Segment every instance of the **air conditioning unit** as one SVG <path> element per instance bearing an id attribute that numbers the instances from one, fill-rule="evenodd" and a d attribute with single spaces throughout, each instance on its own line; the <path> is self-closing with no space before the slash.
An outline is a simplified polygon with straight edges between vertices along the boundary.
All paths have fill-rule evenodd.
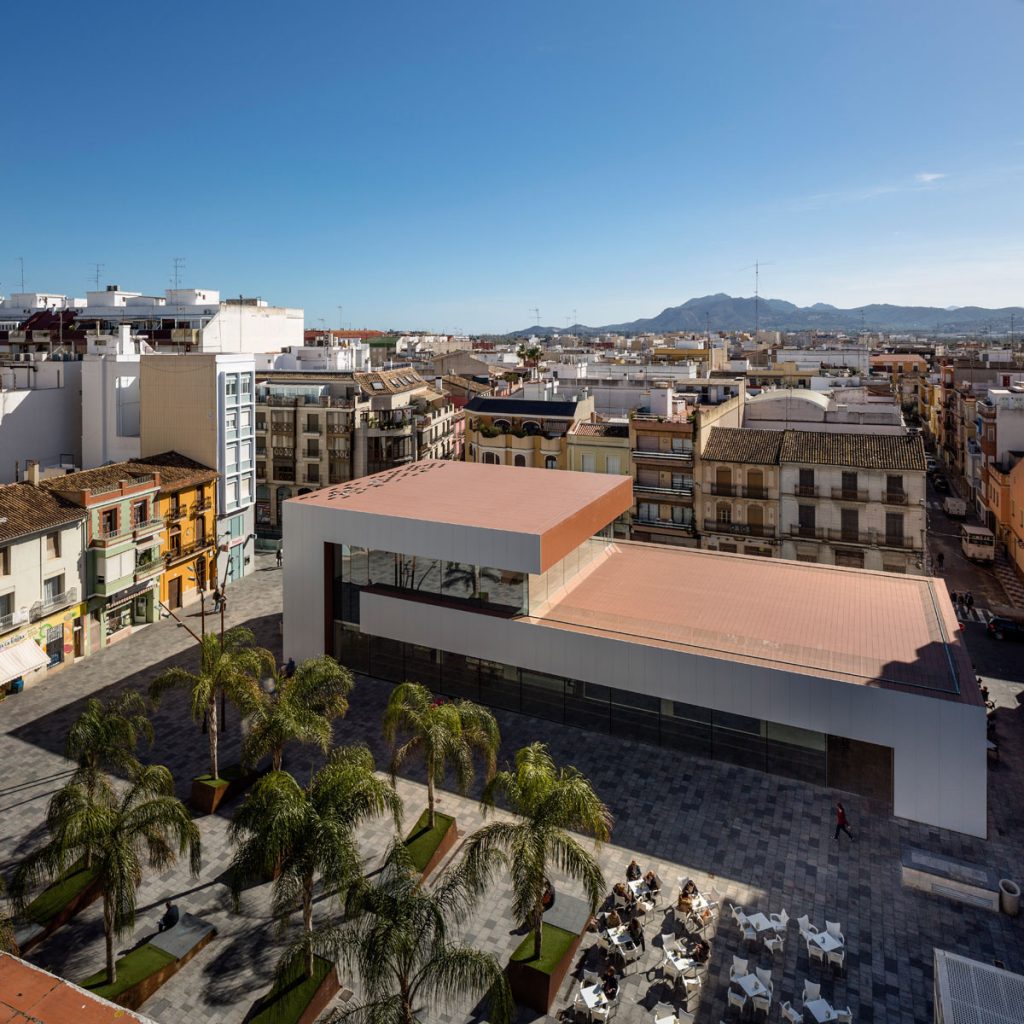
<path id="1" fill-rule="evenodd" d="M 1024 976 L 987 964 L 939 949 L 934 949 L 934 1024 L 1024 1024 Z"/>

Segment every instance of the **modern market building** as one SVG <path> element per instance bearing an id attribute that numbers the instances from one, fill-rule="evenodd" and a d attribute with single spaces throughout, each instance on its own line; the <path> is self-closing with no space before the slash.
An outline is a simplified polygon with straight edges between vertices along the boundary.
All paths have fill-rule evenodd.
<path id="1" fill-rule="evenodd" d="M 294 498 L 285 503 L 284 654 L 297 660 L 328 652 L 356 671 L 393 681 L 416 679 L 440 693 L 684 753 L 714 758 L 871 797 L 901 817 L 977 836 L 986 835 L 986 713 L 949 598 L 935 579 L 614 540 L 608 528 L 633 502 L 632 481 L 625 476 L 430 460 Z"/>

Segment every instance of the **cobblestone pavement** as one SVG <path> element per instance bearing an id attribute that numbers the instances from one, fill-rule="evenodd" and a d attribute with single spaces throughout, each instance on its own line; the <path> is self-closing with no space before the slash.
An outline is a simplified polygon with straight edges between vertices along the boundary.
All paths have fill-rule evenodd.
<path id="1" fill-rule="evenodd" d="M 902 843 L 918 846 L 993 867 L 1001 877 L 1024 877 L 1024 802 L 1018 770 L 1024 761 L 1020 672 L 1011 669 L 989 682 L 997 705 L 1002 760 L 990 773 L 990 838 L 987 842 L 889 818 L 861 799 L 845 797 L 857 842 L 832 842 L 829 790 L 501 712 L 497 714 L 505 739 L 501 759 L 535 738 L 547 742 L 558 761 L 575 764 L 586 773 L 615 815 L 614 843 L 599 851 L 609 884 L 621 878 L 632 855 L 659 873 L 669 888 L 681 874 L 715 885 L 725 898 L 752 911 L 806 913 L 821 928 L 825 919 L 841 921 L 849 949 L 845 976 L 811 966 L 793 925 L 783 953 L 772 962 L 766 953 L 750 952 L 752 960 L 772 969 L 776 999 L 799 1001 L 804 977 L 822 981 L 822 995 L 839 1006 L 851 1005 L 856 1021 L 899 1022 L 930 1021 L 932 948 L 938 946 L 1024 972 L 1024 920 L 983 912 L 900 887 L 899 854 Z M 222 877 L 231 857 L 227 836 L 228 811 L 199 819 L 205 863 L 197 881 L 182 866 L 144 876 L 137 932 L 117 947 L 125 950 L 153 932 L 165 897 L 217 925 L 217 938 L 143 1006 L 143 1011 L 163 1024 L 242 1021 L 255 998 L 268 987 L 283 939 L 269 919 L 269 886 L 250 889 L 235 913 Z M 0 864 L 5 872 L 42 837 L 46 802 L 68 773 L 60 753 L 65 731 L 86 697 L 145 685 L 163 666 L 195 657 L 186 631 L 166 619 L 0 704 Z M 33 951 L 29 959 L 74 981 L 101 967 L 103 959 L 101 913 L 97 902 Z M 169 765 L 185 798 L 191 776 L 205 769 L 206 739 L 186 716 L 184 698 L 168 697 L 155 714 L 157 741 L 147 758 Z M 248 623 L 280 659 L 280 573 L 262 556 L 255 575 L 235 585 L 229 624 Z M 619 1018 L 625 1024 L 652 1021 L 651 1008 L 667 994 L 660 971 L 662 911 L 646 926 L 647 953 L 624 981 Z M 383 766 L 387 755 L 378 728 L 388 685 L 360 677 L 349 715 L 335 730 L 338 743 L 367 742 Z M 509 915 L 509 893 L 499 885 L 464 926 L 463 940 L 505 958 L 521 940 Z M 728 915 L 721 923 L 696 1019 L 714 1024 L 728 1016 L 725 1003 L 732 954 L 748 955 Z M 481 822 L 476 801 L 443 791 L 440 807 L 456 814 L 462 835 Z M 373 867 L 388 843 L 389 827 L 380 821 L 360 834 L 368 866 Z M 421 779 L 413 772 L 398 782 L 411 822 L 425 803 Z M 441 1024 L 481 1018 L 481 1008 L 448 1005 L 425 1015 Z M 232 710 L 221 750 L 225 764 L 238 755 L 238 721 Z M 307 750 L 289 752 L 285 766 L 305 780 L 314 760 Z M 571 1006 L 575 979 L 568 978 L 553 1009 Z M 592 936 L 585 937 L 580 959 L 602 962 Z M 334 912 L 328 901 L 317 903 L 320 919 Z M 573 888 L 555 877 L 559 892 Z M 520 1010 L 521 1023 L 536 1016 Z"/>

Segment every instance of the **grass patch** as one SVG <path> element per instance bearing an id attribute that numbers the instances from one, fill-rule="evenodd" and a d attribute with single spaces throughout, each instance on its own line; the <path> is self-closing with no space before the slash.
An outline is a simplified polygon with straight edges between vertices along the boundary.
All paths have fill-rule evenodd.
<path id="1" fill-rule="evenodd" d="M 435 811 L 435 824 L 433 828 L 427 826 L 429 810 L 424 810 L 417 822 L 404 841 L 417 872 L 423 872 L 454 821 L 453 817 Z"/>
<path id="2" fill-rule="evenodd" d="M 578 937 L 569 931 L 545 922 L 542 926 L 542 936 L 541 955 L 539 959 L 534 959 L 534 934 L 532 930 L 523 940 L 512 955 L 510 962 L 525 965 L 549 975 L 557 966 Z"/>
<path id="3" fill-rule="evenodd" d="M 314 956 L 312 977 L 308 978 L 303 977 L 304 963 L 301 958 L 283 978 L 277 980 L 270 992 L 256 1003 L 251 1014 L 245 1019 L 251 1024 L 295 1024 L 309 1004 L 321 983 L 333 966 L 330 962 Z"/>
<path id="4" fill-rule="evenodd" d="M 221 788 L 229 785 L 232 779 L 228 777 L 229 768 L 221 772 L 220 777 L 214 778 L 208 773 L 195 777 L 193 781 L 214 788 Z"/>
<path id="5" fill-rule="evenodd" d="M 107 973 L 105 968 L 90 977 L 81 983 L 83 987 L 98 996 L 113 1001 L 121 994 L 176 960 L 174 956 L 147 943 L 116 961 L 117 981 L 111 986 L 107 981 Z"/>
<path id="6" fill-rule="evenodd" d="M 39 925 L 46 925 L 62 910 L 85 890 L 95 877 L 94 869 L 86 868 L 80 859 L 60 876 L 26 907 L 25 918 Z"/>

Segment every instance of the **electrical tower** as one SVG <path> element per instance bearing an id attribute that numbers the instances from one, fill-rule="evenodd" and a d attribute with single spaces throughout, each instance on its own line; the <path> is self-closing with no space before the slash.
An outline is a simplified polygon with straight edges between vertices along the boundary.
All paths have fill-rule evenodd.
<path id="1" fill-rule="evenodd" d="M 539 308 L 535 307 L 531 310 L 534 314 L 535 324 L 539 329 L 540 323 L 540 312 Z"/>

